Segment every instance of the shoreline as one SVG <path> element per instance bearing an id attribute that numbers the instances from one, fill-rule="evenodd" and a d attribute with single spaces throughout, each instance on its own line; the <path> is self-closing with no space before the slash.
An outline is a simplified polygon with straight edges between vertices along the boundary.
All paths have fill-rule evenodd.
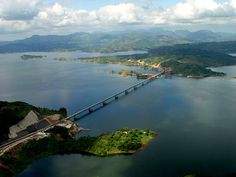
<path id="1" fill-rule="evenodd" d="M 50 135 L 44 138 L 36 140 L 36 139 L 26 142 L 22 143 L 10 150 L 0 157 L 0 173 L 7 173 L 6 177 L 13 177 L 21 172 L 30 164 L 35 160 L 47 157 L 52 155 L 65 154 L 81 154 L 94 156 L 105 157 L 117 155 L 131 155 L 141 150 L 144 150 L 144 147 L 153 139 L 159 134 L 152 131 L 146 130 L 130 129 L 126 128 L 103 134 L 93 137 L 82 137 L 78 139 L 75 139 L 73 129 L 68 129 L 65 127 L 55 127 L 48 132 Z"/>
<path id="2" fill-rule="evenodd" d="M 224 77 L 226 74 L 222 72 L 219 72 L 208 69 L 210 67 L 201 67 L 202 71 L 209 72 L 211 73 L 207 74 L 202 73 L 202 75 L 197 75 L 187 74 L 189 75 L 183 74 L 184 72 L 185 71 L 181 72 L 173 73 L 175 69 L 173 66 L 169 67 L 162 66 L 163 64 L 172 60 L 168 60 L 164 62 L 162 61 L 158 63 L 152 63 L 150 64 L 144 61 L 131 59 L 125 60 L 126 59 L 117 58 L 116 56 L 110 58 L 106 57 L 102 57 L 84 58 L 76 58 L 81 62 L 89 63 L 104 64 L 115 64 L 123 66 L 138 67 L 145 69 L 152 70 L 157 70 L 162 72 L 164 71 L 166 76 L 169 77 L 175 76 L 176 77 L 183 77 L 188 78 L 199 79 L 209 77 Z M 183 63 L 178 63 L 181 64 Z M 218 66 L 221 67 L 223 66 Z"/>

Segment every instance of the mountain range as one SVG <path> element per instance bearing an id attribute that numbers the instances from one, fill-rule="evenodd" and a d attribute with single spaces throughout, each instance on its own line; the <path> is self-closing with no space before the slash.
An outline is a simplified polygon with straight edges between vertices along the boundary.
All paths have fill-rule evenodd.
<path id="1" fill-rule="evenodd" d="M 116 32 L 109 32 L 105 33 L 101 32 L 87 33 L 83 32 L 75 33 L 67 35 L 48 35 L 44 36 L 38 35 L 34 35 L 31 37 L 22 40 L 10 41 L 6 41 L 0 42 L 0 53 L 25 52 L 57 51 L 68 51 L 77 50 L 85 52 L 112 52 L 132 50 L 147 50 L 151 48 L 155 48 L 163 46 L 171 46 L 177 44 L 185 44 L 207 42 L 225 41 L 229 41 L 236 40 L 236 34 L 221 33 L 217 33 L 210 31 L 204 30 L 192 32 L 185 30 L 170 31 L 157 28 L 153 28 L 155 29 L 143 30 L 126 31 Z"/>

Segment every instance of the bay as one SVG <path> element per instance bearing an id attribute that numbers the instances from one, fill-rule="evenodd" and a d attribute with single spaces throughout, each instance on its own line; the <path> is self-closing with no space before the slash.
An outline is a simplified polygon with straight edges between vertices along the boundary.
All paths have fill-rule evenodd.
<path id="1" fill-rule="evenodd" d="M 231 78 L 236 75 L 236 66 L 227 67 L 215 68 L 213 70 L 222 71 L 229 74 L 223 79 L 219 78 L 189 79 L 185 78 L 159 79 L 139 89 L 135 92 L 90 115 L 78 122 L 82 127 L 92 129 L 88 132 L 84 132 L 79 136 L 88 135 L 95 135 L 125 127 L 134 128 L 148 128 L 159 132 L 159 136 L 154 140 L 142 151 L 130 156 L 117 156 L 104 158 L 77 154 L 52 156 L 35 161 L 17 177 L 111 177 L 141 177 L 145 176 L 178 177 L 194 172 L 198 172 L 208 175 L 218 175 L 236 172 L 236 144 L 235 140 L 236 108 L 236 81 Z M 69 62 L 61 62 L 54 60 L 55 56 L 69 56 L 78 57 L 82 54 L 74 52 L 65 54 L 59 53 L 46 53 L 47 59 L 37 59 L 24 61 L 20 59 L 20 54 L 0 54 L 0 99 L 8 101 L 21 100 L 37 106 L 53 108 L 66 107 L 70 114 L 138 82 L 137 78 L 131 77 L 124 78 L 117 75 L 110 74 L 109 70 L 131 69 L 140 70 L 139 68 L 114 65 L 109 65 L 82 63 L 77 61 Z"/>

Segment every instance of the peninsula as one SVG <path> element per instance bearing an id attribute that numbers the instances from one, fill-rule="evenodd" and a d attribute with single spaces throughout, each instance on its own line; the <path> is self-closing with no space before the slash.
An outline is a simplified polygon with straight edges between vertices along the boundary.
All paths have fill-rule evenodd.
<path id="1" fill-rule="evenodd" d="M 151 140 L 156 137 L 157 133 L 147 130 L 130 129 L 126 128 L 118 130 L 113 132 L 100 135 L 96 137 L 82 137 L 76 140 L 74 135 L 78 133 L 78 129 L 74 126 L 71 128 L 56 126 L 54 128 L 46 132 L 46 136 L 44 138 L 36 139 L 30 141 L 19 145 L 4 154 L 5 155 L 0 156 L 0 173 L 1 177 L 9 177 L 14 176 L 22 171 L 34 160 L 38 159 L 52 155 L 61 154 L 73 154 L 75 153 L 88 154 L 105 157 L 106 156 L 122 154 L 132 154 L 144 148 L 145 145 Z"/>
<path id="2" fill-rule="evenodd" d="M 216 72 L 208 68 L 213 67 L 225 66 L 236 65 L 236 57 L 228 54 L 223 50 L 227 46 L 231 44 L 225 43 L 221 43 L 225 45 L 223 45 L 222 50 L 214 50 L 214 47 L 221 47 L 213 43 L 201 43 L 197 44 L 186 44 L 170 46 L 161 47 L 157 48 L 149 49 L 147 53 L 143 54 L 139 54 L 123 56 L 109 56 L 89 58 L 81 58 L 80 61 L 87 62 L 93 62 L 103 64 L 117 64 L 129 66 L 135 66 L 142 67 L 146 69 L 158 70 L 164 71 L 168 75 L 172 75 L 184 77 L 195 78 L 199 78 L 213 76 L 224 76 L 225 74 L 221 72 Z"/>
<path id="3" fill-rule="evenodd" d="M 153 57 L 143 56 L 125 56 L 105 57 L 101 57 L 87 58 L 79 59 L 80 61 L 85 62 L 90 62 L 102 64 L 116 64 L 128 66 L 132 66 L 141 67 L 145 69 L 154 70 L 164 71 L 166 75 L 171 75 L 184 77 L 195 78 L 200 78 L 212 76 L 224 76 L 225 74 L 221 72 L 217 72 L 210 70 L 212 69 L 205 68 L 209 66 L 207 65 L 205 66 L 186 61 L 186 62 L 181 61 L 176 58 L 167 57 L 161 57 L 157 56 Z M 136 74 L 135 73 L 130 71 L 121 71 L 119 74 L 123 76 L 128 76 L 128 75 L 132 76 Z M 234 62 L 234 60 L 231 62 L 236 64 L 236 59 Z"/>

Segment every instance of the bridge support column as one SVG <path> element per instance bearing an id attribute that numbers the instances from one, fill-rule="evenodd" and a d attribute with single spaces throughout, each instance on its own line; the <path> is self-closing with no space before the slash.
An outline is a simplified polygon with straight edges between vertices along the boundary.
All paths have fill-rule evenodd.
<path id="1" fill-rule="evenodd" d="M 88 110 L 90 114 L 91 113 L 95 111 L 91 108 Z"/>
<path id="2" fill-rule="evenodd" d="M 129 92 L 127 89 L 125 92 L 126 95 L 130 93 Z"/>
<path id="3" fill-rule="evenodd" d="M 115 95 L 115 100 L 119 99 L 119 98 L 118 94 L 116 97 Z"/>
<path id="4" fill-rule="evenodd" d="M 109 103 L 106 102 L 101 103 L 104 105 L 102 106 L 105 106 Z"/>

